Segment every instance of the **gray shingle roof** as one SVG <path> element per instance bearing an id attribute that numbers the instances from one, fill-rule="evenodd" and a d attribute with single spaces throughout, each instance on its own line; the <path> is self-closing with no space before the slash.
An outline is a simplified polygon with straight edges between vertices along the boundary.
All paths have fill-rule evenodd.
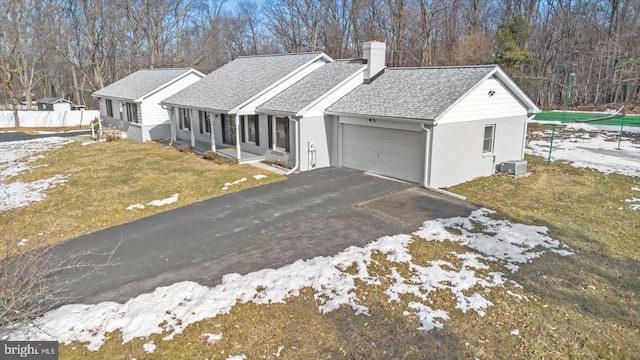
<path id="1" fill-rule="evenodd" d="M 306 63 L 318 57 L 322 53 L 306 53 L 302 54 L 271 55 L 263 56 L 240 57 L 216 70 L 197 82 L 162 101 L 165 104 L 225 111 L 231 110 L 267 88 Z"/>
<path id="2" fill-rule="evenodd" d="M 134 100 L 139 98 L 179 77 L 192 70 L 192 68 L 158 68 L 154 69 L 143 69 L 133 73 L 95 92 L 92 96 L 101 97 L 110 97 Z"/>
<path id="3" fill-rule="evenodd" d="M 258 107 L 258 111 L 271 111 L 296 113 L 303 109 L 321 96 L 364 67 L 362 60 L 338 60 L 327 64 L 314 71 L 284 91 Z"/>
<path id="4" fill-rule="evenodd" d="M 60 98 L 47 97 L 36 101 L 38 103 L 54 104 L 57 103 L 61 102 L 72 103 L 71 101 L 66 99 Z"/>
<path id="5" fill-rule="evenodd" d="M 434 120 L 457 100 L 498 66 L 495 65 L 475 66 L 436 67 L 420 68 L 396 68 L 386 69 L 384 73 L 369 84 L 362 84 L 328 108 L 327 112 L 359 115 L 375 117 L 379 116 L 395 118 L 422 119 Z"/>

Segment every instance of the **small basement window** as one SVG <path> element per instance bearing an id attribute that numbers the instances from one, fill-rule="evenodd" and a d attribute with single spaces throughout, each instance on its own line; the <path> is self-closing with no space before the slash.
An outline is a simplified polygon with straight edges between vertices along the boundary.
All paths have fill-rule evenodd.
<path id="1" fill-rule="evenodd" d="M 483 151 L 483 154 L 493 153 L 494 142 L 495 126 L 496 125 L 486 125 L 484 129 Z"/>

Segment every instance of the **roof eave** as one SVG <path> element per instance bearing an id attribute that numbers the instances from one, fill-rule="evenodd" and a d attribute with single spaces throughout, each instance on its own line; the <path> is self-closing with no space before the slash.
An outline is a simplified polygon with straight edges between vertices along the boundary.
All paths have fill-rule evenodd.
<path id="1" fill-rule="evenodd" d="M 368 118 L 373 118 L 383 120 L 416 123 L 421 123 L 436 124 L 436 119 L 420 118 L 412 118 L 400 116 L 396 117 L 390 116 L 384 116 L 372 114 L 360 114 L 344 112 L 336 111 L 330 111 L 326 110 L 323 112 L 327 115 L 342 116 L 348 116 Z"/>
<path id="2" fill-rule="evenodd" d="M 294 111 L 286 111 L 280 110 L 266 109 L 256 108 L 256 112 L 260 114 L 272 115 L 277 116 L 294 116 L 298 117 L 303 115 L 299 115 L 299 113 Z"/>

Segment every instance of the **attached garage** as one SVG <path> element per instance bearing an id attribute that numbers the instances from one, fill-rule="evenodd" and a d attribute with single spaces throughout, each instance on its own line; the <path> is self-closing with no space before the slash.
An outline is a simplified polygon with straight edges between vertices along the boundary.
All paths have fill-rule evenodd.
<path id="1" fill-rule="evenodd" d="M 393 129 L 349 124 L 342 124 L 342 166 L 421 184 L 424 171 L 424 137 L 422 132 Z"/>
<path id="2" fill-rule="evenodd" d="M 540 111 L 535 105 L 497 65 L 477 66 L 414 68 L 388 68 L 373 80 L 366 81 L 326 109 L 325 114 L 338 118 L 336 166 L 347 167 L 413 182 L 426 187 L 445 188 L 482 176 L 488 176 L 495 173 L 497 165 L 505 161 L 522 159 L 525 140 L 528 113 Z M 485 146 L 489 140 L 491 147 Z"/>

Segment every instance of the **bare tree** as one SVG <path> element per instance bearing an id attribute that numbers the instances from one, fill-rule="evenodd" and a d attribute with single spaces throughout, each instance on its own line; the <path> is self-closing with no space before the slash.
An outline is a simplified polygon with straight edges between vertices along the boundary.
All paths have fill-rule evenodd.
<path id="1" fill-rule="evenodd" d="M 104 267 L 114 265 L 112 258 L 121 243 L 119 243 L 110 251 L 101 253 L 91 250 L 72 252 L 62 252 L 55 246 L 46 246 L 27 251 L 23 251 L 24 244 L 8 236 L 5 228 L 0 238 L 0 332 L 13 324 L 34 319 L 51 309 L 73 300 L 65 295 L 76 281 Z M 80 278 L 70 274 L 81 273 Z"/>

